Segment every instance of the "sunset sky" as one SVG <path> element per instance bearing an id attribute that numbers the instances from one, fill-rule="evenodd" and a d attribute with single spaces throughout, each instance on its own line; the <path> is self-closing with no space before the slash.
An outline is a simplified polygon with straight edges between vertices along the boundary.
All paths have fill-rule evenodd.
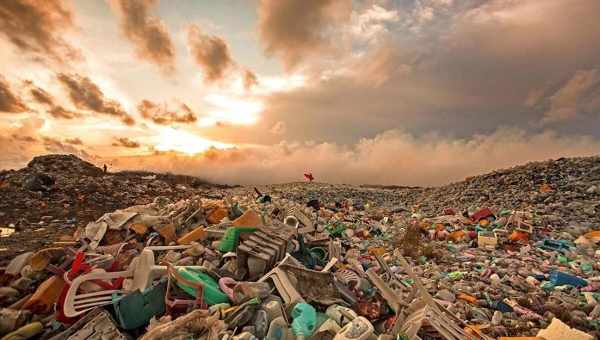
<path id="1" fill-rule="evenodd" d="M 312 171 L 318 181 L 362 184 L 439 185 L 501 167 L 551 158 L 600 154 L 600 1 L 596 0 L 110 0 L 49 1 L 45 0 L 4 0 L 0 2 L 0 168 L 21 168 L 35 155 L 51 153 L 73 153 L 100 166 L 105 162 L 113 169 L 143 169 L 190 174 L 223 183 L 258 184 L 302 180 L 302 172 Z"/>

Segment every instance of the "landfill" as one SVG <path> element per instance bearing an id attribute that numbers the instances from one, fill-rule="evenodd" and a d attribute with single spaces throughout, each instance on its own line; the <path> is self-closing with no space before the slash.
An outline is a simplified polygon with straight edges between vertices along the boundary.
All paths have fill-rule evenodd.
<path id="1" fill-rule="evenodd" d="M 539 162 L 497 171 L 438 188 L 359 186 L 318 183 L 317 173 L 305 182 L 253 187 L 168 184 L 165 179 L 135 180 L 138 185 L 112 189 L 142 191 L 148 181 L 163 189 L 112 203 L 118 207 L 109 210 L 105 204 L 86 215 L 72 214 L 72 207 L 63 207 L 72 226 L 52 230 L 61 235 L 18 247 L 18 242 L 34 228 L 34 213 L 14 232 L 1 238 L 3 248 L 0 275 L 0 340 L 35 339 L 332 339 L 338 340 L 393 339 L 598 339 L 600 335 L 600 157 L 587 157 Z M 0 193 L 36 192 L 45 198 L 58 180 L 47 164 L 61 164 L 67 157 L 37 159 L 39 180 L 33 180 L 24 172 L 2 173 Z M 3 229 L 16 228 L 10 202 L 2 201 Z M 88 164 L 97 182 L 114 181 L 116 177 Z M 74 173 L 61 180 L 81 183 Z M 68 158 L 73 165 L 84 161 Z"/>

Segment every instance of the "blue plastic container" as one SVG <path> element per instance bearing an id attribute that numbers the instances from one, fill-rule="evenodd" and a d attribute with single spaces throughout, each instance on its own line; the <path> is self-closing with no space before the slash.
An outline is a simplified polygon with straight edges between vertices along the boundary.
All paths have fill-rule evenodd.
<path id="1" fill-rule="evenodd" d="M 588 282 L 585 280 L 576 276 L 566 273 L 558 271 L 552 271 L 549 276 L 550 281 L 554 286 L 569 285 L 580 288 L 588 285 Z"/>

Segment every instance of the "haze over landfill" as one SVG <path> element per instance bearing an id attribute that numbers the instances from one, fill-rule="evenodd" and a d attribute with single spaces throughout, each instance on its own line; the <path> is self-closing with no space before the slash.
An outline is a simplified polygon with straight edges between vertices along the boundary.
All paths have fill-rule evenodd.
<path id="1" fill-rule="evenodd" d="M 360 184 L 441 185 L 470 176 L 534 160 L 597 154 L 600 149 L 600 2 L 596 0 L 430 0 L 190 1 L 117 0 L 103 1 L 54 1 L 14 0 L 0 1 L 0 169 L 21 168 L 35 155 L 70 152 L 99 166 L 106 163 L 112 169 L 139 169 L 195 175 L 213 182 L 232 184 L 263 184 L 301 180 L 303 172 L 312 171 L 319 182 Z"/>

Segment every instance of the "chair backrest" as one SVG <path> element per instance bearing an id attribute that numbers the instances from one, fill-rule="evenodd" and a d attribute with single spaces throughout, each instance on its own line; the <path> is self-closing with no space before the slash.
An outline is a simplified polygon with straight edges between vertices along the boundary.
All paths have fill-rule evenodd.
<path id="1" fill-rule="evenodd" d="M 78 293 L 80 286 L 85 282 L 97 280 L 111 280 L 121 278 L 129 278 L 133 276 L 132 270 L 116 272 L 93 272 L 79 276 L 72 281 L 66 295 L 63 308 L 65 316 L 71 318 L 80 315 L 97 307 L 104 306 L 112 303 L 114 297 L 119 297 L 124 295 L 126 291 L 119 289 L 111 289 L 88 293 Z"/>

